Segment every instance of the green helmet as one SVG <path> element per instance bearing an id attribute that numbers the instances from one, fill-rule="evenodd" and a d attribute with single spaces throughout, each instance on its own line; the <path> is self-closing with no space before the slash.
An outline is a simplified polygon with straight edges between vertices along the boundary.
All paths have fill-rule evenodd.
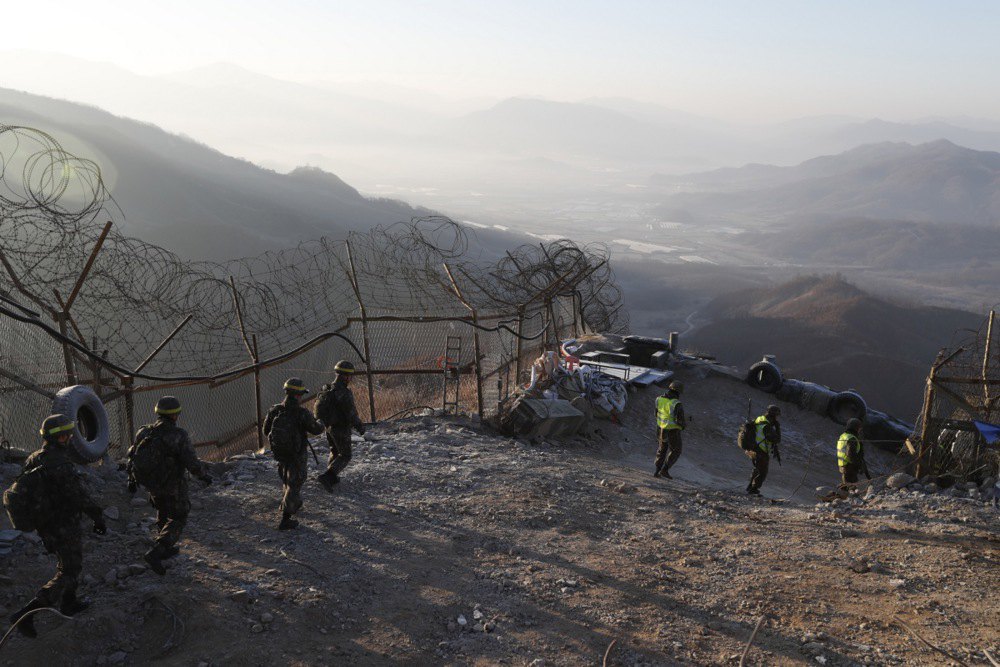
<path id="1" fill-rule="evenodd" d="M 676 392 L 679 394 L 684 390 L 684 386 L 682 382 L 678 381 L 673 381 L 669 384 L 668 389 Z"/>
<path id="2" fill-rule="evenodd" d="M 68 417 L 62 414 L 53 414 L 46 418 L 42 423 L 40 430 L 40 434 L 47 440 L 54 440 L 63 435 L 72 435 L 75 428 L 75 422 Z"/>
<path id="3" fill-rule="evenodd" d="M 344 374 L 349 375 L 354 374 L 355 370 L 354 364 L 352 362 L 345 360 L 339 360 L 334 369 L 337 374 Z"/>
<path id="4" fill-rule="evenodd" d="M 774 404 L 767 406 L 766 415 L 771 416 L 780 416 L 781 410 L 779 406 Z"/>
<path id="5" fill-rule="evenodd" d="M 291 377 L 286 380 L 283 387 L 287 394 L 302 394 L 309 393 L 309 391 L 305 386 L 304 382 L 299 378 L 295 377 Z"/>
<path id="6" fill-rule="evenodd" d="M 155 413 L 162 416 L 173 416 L 178 415 L 181 411 L 181 405 L 179 400 L 173 396 L 162 396 L 157 402 L 154 409 Z"/>

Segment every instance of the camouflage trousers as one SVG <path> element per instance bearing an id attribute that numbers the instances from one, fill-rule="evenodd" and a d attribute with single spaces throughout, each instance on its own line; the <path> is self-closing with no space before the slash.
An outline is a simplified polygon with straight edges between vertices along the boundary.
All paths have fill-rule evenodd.
<path id="1" fill-rule="evenodd" d="M 330 450 L 327 470 L 323 475 L 328 478 L 331 477 L 336 478 L 348 464 L 352 457 L 352 447 L 351 434 L 350 430 L 327 430 L 326 435 Z"/>
<path id="2" fill-rule="evenodd" d="M 278 468 L 279 475 L 283 484 L 283 495 L 280 507 L 281 512 L 288 516 L 294 515 L 303 505 L 301 489 L 307 479 L 308 467 L 308 449 L 303 449 L 295 458 L 288 461 L 278 461 Z"/>
<path id="3" fill-rule="evenodd" d="M 669 470 L 679 458 L 682 452 L 682 443 L 680 430 L 676 429 L 658 429 L 658 439 L 659 445 L 655 462 L 655 470 L 664 472 Z"/>
<path id="4" fill-rule="evenodd" d="M 751 459 L 753 466 L 753 470 L 748 489 L 760 489 L 766 479 L 768 474 L 770 457 L 768 453 L 759 450 L 746 452 L 747 456 Z"/>
<path id="5" fill-rule="evenodd" d="M 59 606 L 62 600 L 72 600 L 75 596 L 83 564 L 82 543 L 82 534 L 78 520 L 68 524 L 44 528 L 39 527 L 38 532 L 47 551 L 57 556 L 57 570 L 53 578 L 42 587 L 35 597 L 46 606 Z"/>
<path id="6" fill-rule="evenodd" d="M 155 540 L 158 545 L 164 548 L 172 547 L 179 541 L 190 511 L 191 505 L 188 494 L 186 489 L 180 489 L 170 493 L 151 493 L 150 498 L 152 505 L 157 511 L 157 521 L 158 533 Z"/>

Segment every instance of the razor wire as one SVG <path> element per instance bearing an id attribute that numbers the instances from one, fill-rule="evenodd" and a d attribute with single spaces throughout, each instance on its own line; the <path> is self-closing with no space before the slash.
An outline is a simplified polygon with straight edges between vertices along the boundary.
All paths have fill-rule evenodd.
<path id="1" fill-rule="evenodd" d="M 114 225 L 107 234 L 72 308 L 69 337 L 96 354 L 108 351 L 110 361 L 134 369 L 188 316 L 192 318 L 149 364 L 146 373 L 158 376 L 211 376 L 283 354 L 322 334 L 343 330 L 360 317 L 363 303 L 367 317 L 451 318 L 468 321 L 470 307 L 484 314 L 513 312 L 538 298 L 573 293 L 582 308 L 582 320 L 593 330 L 624 331 L 628 322 L 604 245 L 581 245 L 568 240 L 520 246 L 492 260 L 484 248 L 473 254 L 467 230 L 446 217 L 431 216 L 351 234 L 344 241 L 322 238 L 249 258 L 221 262 L 185 261 L 168 250 L 119 233 Z M 92 250 L 104 233 L 104 220 L 119 222 L 125 217 L 104 185 L 98 164 L 66 152 L 52 135 L 32 128 L 0 124 L 0 295 L 40 311 L 42 318 L 56 319 L 86 266 Z M 13 362 L 30 377 L 37 377 L 41 360 L 18 359 Z M 250 354 L 243 330 L 258 337 L 258 355 Z"/>

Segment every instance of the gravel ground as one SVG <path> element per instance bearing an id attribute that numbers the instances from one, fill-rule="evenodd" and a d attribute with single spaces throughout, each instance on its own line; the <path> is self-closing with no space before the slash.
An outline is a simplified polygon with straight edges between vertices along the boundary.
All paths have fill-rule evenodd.
<path id="1" fill-rule="evenodd" d="M 723 407 L 747 392 L 726 379 L 687 377 L 693 423 L 676 480 L 655 479 L 648 473 L 653 452 L 645 417 L 654 392 L 634 394 L 623 426 L 606 423 L 566 442 L 531 442 L 498 436 L 469 419 L 420 417 L 374 427 L 367 441 L 356 440 L 354 460 L 331 495 L 310 479 L 298 531 L 275 531 L 280 485 L 272 459 L 248 454 L 215 466 L 218 481 L 207 489 L 194 482 L 194 506 L 182 546 L 164 578 L 141 566 L 153 513 L 142 497 L 129 498 L 122 474 L 110 466 L 91 467 L 86 474 L 111 514 L 108 536 L 86 536 L 83 591 L 95 605 L 72 621 L 39 617 L 39 640 L 14 637 L 0 650 L 0 665 L 176 664 L 181 665 L 599 665 L 612 642 L 608 665 L 736 665 L 756 623 L 765 617 L 747 660 L 753 665 L 934 665 L 949 661 L 914 639 L 895 619 L 899 618 L 931 642 L 969 664 L 987 664 L 982 648 L 1000 653 L 1000 557 L 996 506 L 974 499 L 878 486 L 866 496 L 817 505 L 809 496 L 818 476 L 832 477 L 827 460 L 808 443 L 827 443 L 836 426 L 804 415 L 786 415 L 787 452 L 766 499 L 742 495 L 749 465 L 730 442 L 729 422 L 738 423 L 742 410 Z M 50 576 L 55 564 L 31 535 L 0 534 L 0 610 L 9 615 Z M 876 461 L 887 473 L 891 458 Z"/>

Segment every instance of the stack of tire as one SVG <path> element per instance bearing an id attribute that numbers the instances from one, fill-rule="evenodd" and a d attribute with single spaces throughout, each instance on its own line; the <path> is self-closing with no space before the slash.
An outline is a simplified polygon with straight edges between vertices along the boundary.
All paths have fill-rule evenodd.
<path id="1" fill-rule="evenodd" d="M 855 390 L 836 392 L 823 385 L 791 379 L 785 379 L 780 369 L 774 361 L 774 357 L 767 356 L 763 360 L 752 365 L 747 376 L 747 383 L 758 390 L 775 395 L 778 399 L 798 406 L 829 418 L 842 425 L 852 418 L 857 418 L 864 421 L 868 411 L 867 403 Z"/>

